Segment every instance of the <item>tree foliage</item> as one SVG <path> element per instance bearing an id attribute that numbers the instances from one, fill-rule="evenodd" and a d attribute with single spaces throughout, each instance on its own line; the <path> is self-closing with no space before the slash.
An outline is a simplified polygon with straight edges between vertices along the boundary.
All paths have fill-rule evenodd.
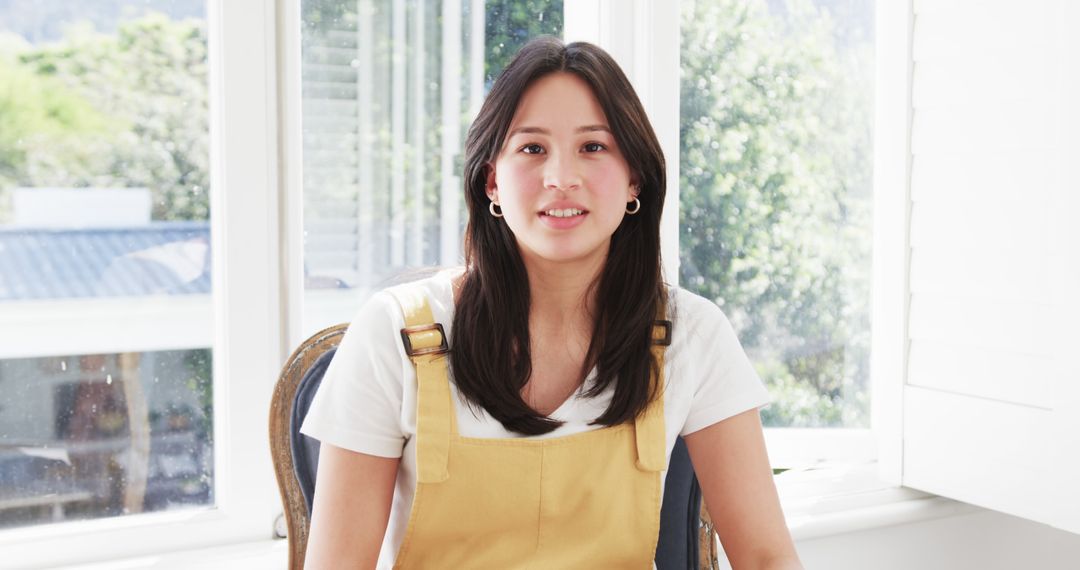
<path id="1" fill-rule="evenodd" d="M 497 0 L 486 2 L 485 7 L 485 71 L 486 85 L 490 86 L 516 53 L 530 40 L 541 35 L 562 36 L 563 24 L 563 0 Z"/>
<path id="2" fill-rule="evenodd" d="M 869 206 L 869 89 L 857 83 L 867 54 L 856 47 L 836 47 L 830 17 L 806 2 L 790 1 L 771 14 L 765 0 L 709 0 L 683 3 L 680 202 L 681 284 L 723 306 L 777 401 L 762 414 L 771 425 L 865 425 L 868 342 Z"/>
<path id="3" fill-rule="evenodd" d="M 69 92 L 62 83 L 53 78 L 37 75 L 20 64 L 14 54 L 27 48 L 12 41 L 0 42 L 11 50 L 0 56 L 0 188 L 34 184 L 26 165 L 40 150 L 58 148 L 74 138 L 84 142 L 79 148 L 106 134 L 109 120 L 82 98 Z M 69 155 L 68 159 L 77 162 L 85 156 Z"/>
<path id="4" fill-rule="evenodd" d="M 70 28 L 63 41 L 22 50 L 13 56 L 0 57 L 0 65 L 12 66 L 0 78 L 0 125 L 18 125 L 0 137 L 0 185 L 38 187 L 149 187 L 153 197 L 152 218 L 163 220 L 199 220 L 208 218 L 208 164 L 207 57 L 205 29 L 200 21 L 173 21 L 162 15 L 152 15 L 120 24 L 115 35 L 98 34 L 87 24 Z"/>

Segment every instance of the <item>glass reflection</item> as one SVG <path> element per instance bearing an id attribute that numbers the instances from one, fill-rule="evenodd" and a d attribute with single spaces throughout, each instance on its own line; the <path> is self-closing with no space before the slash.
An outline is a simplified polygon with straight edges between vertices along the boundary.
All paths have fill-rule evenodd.
<path id="1" fill-rule="evenodd" d="M 0 361 L 0 526 L 15 526 L 163 510 L 184 505 L 200 505 L 212 502 L 213 456 L 209 349 L 22 359 Z"/>

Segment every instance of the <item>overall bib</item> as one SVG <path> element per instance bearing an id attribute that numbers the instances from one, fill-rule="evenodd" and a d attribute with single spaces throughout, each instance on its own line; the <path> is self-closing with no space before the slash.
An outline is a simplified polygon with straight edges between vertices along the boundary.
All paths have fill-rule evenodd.
<path id="1" fill-rule="evenodd" d="M 447 340 L 440 324 L 435 323 L 425 295 L 419 290 L 404 288 L 393 291 L 404 311 L 406 328 L 400 332 L 407 351 L 415 365 L 417 376 L 417 483 L 409 521 L 395 561 L 394 569 L 525 569 L 652 568 L 658 536 L 661 504 L 661 473 L 666 467 L 663 391 L 632 424 L 623 424 L 567 436 L 544 439 L 469 438 L 459 435 L 447 370 Z M 656 326 L 653 352 L 663 370 L 663 341 L 670 342 L 670 322 Z M 662 374 L 652 382 L 663 383 Z"/>

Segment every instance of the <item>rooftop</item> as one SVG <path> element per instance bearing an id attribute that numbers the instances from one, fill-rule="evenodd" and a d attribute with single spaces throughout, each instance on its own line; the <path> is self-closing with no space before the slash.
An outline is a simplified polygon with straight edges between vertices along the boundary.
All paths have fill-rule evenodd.
<path id="1" fill-rule="evenodd" d="M 209 224 L 205 221 L 155 222 L 132 227 L 60 228 L 0 227 L 0 301 L 156 295 L 210 294 L 210 243 Z"/>

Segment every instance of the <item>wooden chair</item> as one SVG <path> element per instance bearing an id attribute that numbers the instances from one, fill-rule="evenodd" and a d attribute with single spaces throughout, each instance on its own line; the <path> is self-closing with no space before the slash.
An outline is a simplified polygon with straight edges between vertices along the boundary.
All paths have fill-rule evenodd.
<path id="1" fill-rule="evenodd" d="M 328 365 L 348 325 L 340 324 L 319 331 L 301 344 L 284 364 L 273 393 L 269 420 L 271 450 L 286 521 L 289 546 L 289 570 L 303 570 L 318 458 L 319 442 L 299 433 L 300 426 Z M 666 480 L 656 560 L 658 570 L 713 570 L 719 568 L 714 530 L 704 506 L 701 494 L 685 444 L 679 437 L 672 453 Z"/>
<path id="2" fill-rule="evenodd" d="M 270 443 L 273 463 L 283 506 L 287 530 L 290 570 L 303 570 L 310 521 L 310 496 L 306 498 L 300 482 L 305 472 L 313 484 L 317 458 L 312 462 L 305 445 L 294 446 L 293 442 L 303 436 L 298 432 L 300 424 L 293 421 L 294 412 L 300 412 L 294 405 L 303 380 L 307 377 L 309 387 L 315 374 L 309 374 L 317 360 L 325 356 L 323 364 L 327 364 L 347 328 L 347 322 L 321 330 L 304 341 L 290 356 L 285 363 L 279 376 L 272 396 L 269 423 Z M 298 454 L 298 461 L 294 459 L 294 453 Z M 321 382 L 321 373 L 316 380 Z"/>

